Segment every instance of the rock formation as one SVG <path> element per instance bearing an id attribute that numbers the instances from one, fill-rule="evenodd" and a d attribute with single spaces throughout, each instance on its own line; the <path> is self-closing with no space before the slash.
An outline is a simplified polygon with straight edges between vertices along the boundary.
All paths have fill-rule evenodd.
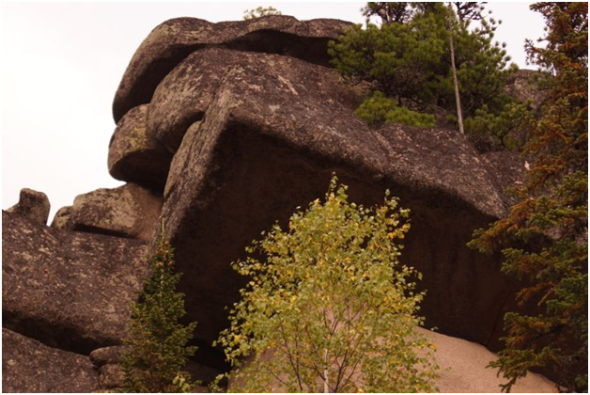
<path id="1" fill-rule="evenodd" d="M 32 221 L 45 225 L 48 219 L 50 211 L 50 203 L 45 193 L 32 190 L 33 189 L 24 188 L 20 191 L 19 202 L 15 205 L 11 207 L 6 211 L 20 215 L 29 219 Z"/>
<path id="2" fill-rule="evenodd" d="M 345 84 L 334 70 L 328 68 L 327 43 L 351 24 L 334 20 L 298 21 L 292 17 L 272 16 L 249 21 L 212 24 L 192 17 L 167 21 L 152 31 L 135 53 L 116 94 L 113 110 L 117 125 L 109 148 L 108 169 L 112 176 L 129 183 L 116 189 L 102 189 L 78 196 L 71 207 L 61 208 L 50 227 L 43 226 L 48 218 L 19 209 L 3 213 L 3 320 L 8 338 L 30 343 L 62 361 L 77 358 L 75 364 L 89 374 L 74 390 L 113 389 L 121 379 L 117 361 L 130 310 L 147 270 L 146 254 L 159 226 L 163 225 L 176 251 L 177 269 L 184 273 L 180 287 L 186 295 L 188 319 L 197 321 L 197 375 L 209 380 L 224 366 L 220 351 L 209 346 L 228 322 L 225 308 L 237 300 L 243 281 L 230 268 L 231 262 L 244 257 L 244 247 L 276 222 L 283 226 L 296 208 L 324 195 L 333 172 L 348 186 L 352 201 L 369 205 L 381 202 L 387 187 L 411 213 L 412 226 L 401 260 L 424 273 L 423 287 L 429 291 L 422 310 L 429 326 L 437 326 L 441 332 L 497 349 L 504 312 L 510 308 L 515 285 L 499 272 L 499 261 L 466 248 L 473 231 L 503 215 L 509 204 L 501 190 L 519 181 L 520 161 L 510 153 L 480 155 L 462 134 L 442 128 L 424 129 L 393 125 L 372 131 L 352 112 L 362 100 L 363 89 Z M 37 377 L 37 388 L 20 377 L 46 360 L 42 355 L 37 362 L 6 370 L 2 381 L 16 391 L 51 390 L 56 377 L 67 374 L 58 365 Z M 21 357 L 15 350 L 3 353 L 3 364 Z M 91 359 L 95 369 L 87 370 Z"/>

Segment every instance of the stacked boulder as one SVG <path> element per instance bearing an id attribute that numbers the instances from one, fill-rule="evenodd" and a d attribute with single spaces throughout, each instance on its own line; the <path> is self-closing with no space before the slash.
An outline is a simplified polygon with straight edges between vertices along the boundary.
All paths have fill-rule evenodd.
<path id="1" fill-rule="evenodd" d="M 226 307 L 234 303 L 244 282 L 230 268 L 231 262 L 244 257 L 244 247 L 275 223 L 284 225 L 296 208 L 324 195 L 333 172 L 348 186 L 352 200 L 368 205 L 379 203 L 389 188 L 411 212 L 412 225 L 401 261 L 422 271 L 428 295 L 422 309 L 429 326 L 436 326 L 443 333 L 498 348 L 504 311 L 510 309 L 515 286 L 499 272 L 499 262 L 465 247 L 473 232 L 505 214 L 508 204 L 501 188 L 517 181 L 518 176 L 502 174 L 498 158 L 481 156 L 462 134 L 444 128 L 420 129 L 393 124 L 373 131 L 353 113 L 365 94 L 362 87 L 347 85 L 329 65 L 326 45 L 352 24 L 335 20 L 300 21 L 287 16 L 272 16 L 246 21 L 213 24 L 193 17 L 169 20 L 152 31 L 135 53 L 116 94 L 113 110 L 117 125 L 109 147 L 108 170 L 113 177 L 128 183 L 116 189 L 101 189 L 76 197 L 73 206 L 60 209 L 49 228 L 44 200 L 38 196 L 38 209 L 28 209 L 24 197 L 12 212 L 3 212 L 3 336 L 10 345 L 3 353 L 3 384 L 16 391 L 94 391 L 116 388 L 121 378 L 114 354 L 120 351 L 131 306 L 147 273 L 146 254 L 162 225 L 176 250 L 177 269 L 184 273 L 180 287 L 186 295 L 187 320 L 198 321 L 196 339 L 200 348 L 195 362 L 197 374 L 207 381 L 225 367 L 221 352 L 209 345 L 228 324 Z M 81 378 L 70 387 L 58 384 L 75 374 Z M 74 364 L 79 371 L 61 370 L 60 363 Z M 60 361 L 49 369 L 39 369 L 51 359 Z M 519 173 L 518 159 L 510 158 Z M 27 357 L 30 348 L 38 357 Z"/>

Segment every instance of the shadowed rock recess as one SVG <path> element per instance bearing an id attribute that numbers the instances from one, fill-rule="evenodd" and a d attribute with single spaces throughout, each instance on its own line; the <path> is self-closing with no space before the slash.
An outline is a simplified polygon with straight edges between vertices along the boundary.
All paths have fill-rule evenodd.
<path id="1" fill-rule="evenodd" d="M 225 367 L 221 352 L 209 345 L 228 324 L 226 307 L 237 301 L 243 281 L 230 268 L 231 262 L 244 257 L 244 248 L 277 221 L 284 226 L 295 209 L 325 195 L 333 171 L 348 186 L 351 200 L 367 205 L 381 203 L 387 188 L 411 211 L 411 228 L 400 260 L 424 273 L 421 286 L 429 291 L 421 309 L 429 327 L 436 326 L 441 333 L 481 344 L 492 350 L 498 349 L 504 311 L 515 308 L 511 303 L 516 286 L 500 273 L 498 257 L 486 257 L 465 247 L 474 230 L 503 216 L 509 204 L 501 190 L 521 182 L 522 162 L 511 152 L 481 156 L 458 131 L 438 128 L 422 129 L 393 124 L 373 131 L 353 113 L 366 92 L 358 86 L 346 85 L 328 63 L 327 44 L 352 24 L 335 20 L 298 21 L 288 16 L 274 16 L 245 21 L 213 24 L 196 18 L 175 18 L 156 27 L 135 52 L 117 90 L 113 110 L 117 126 L 109 147 L 108 172 L 128 184 L 115 189 L 101 189 L 78 196 L 72 205 L 61 209 L 50 227 L 45 226 L 44 210 L 32 216 L 23 211 L 3 212 L 3 315 L 4 335 L 43 350 L 33 354 L 13 348 L 3 352 L 3 383 L 15 391 L 53 390 L 56 378 L 69 379 L 59 365 L 70 362 L 86 372 L 90 353 L 94 371 L 75 390 L 113 389 L 121 379 L 116 359 L 130 312 L 130 302 L 136 299 L 147 270 L 146 256 L 161 224 L 176 250 L 177 269 L 184 273 L 180 287 L 186 295 L 187 320 L 198 321 L 195 337 L 200 348 L 193 362 L 206 382 Z M 55 360 L 55 367 L 35 373 L 34 384 L 22 378 L 39 364 L 49 364 L 46 354 Z M 31 359 L 19 370 L 10 365 L 20 357 Z M 491 380 L 487 391 L 498 392 L 497 381 Z M 461 384 L 452 388 L 457 391 L 473 389 Z M 454 354 L 452 359 L 470 358 Z"/>

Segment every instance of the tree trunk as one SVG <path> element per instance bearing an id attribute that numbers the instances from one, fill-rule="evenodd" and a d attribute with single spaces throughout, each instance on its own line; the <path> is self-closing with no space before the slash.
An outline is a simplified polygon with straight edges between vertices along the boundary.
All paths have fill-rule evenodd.
<path id="1" fill-rule="evenodd" d="M 330 392 L 329 388 L 328 373 L 329 375 L 328 362 L 328 350 L 326 347 L 324 357 L 324 393 L 328 393 Z"/>
<path id="2" fill-rule="evenodd" d="M 454 34 L 453 19 L 453 12 L 451 3 L 449 1 L 448 6 L 449 10 L 449 14 L 448 21 L 449 19 L 450 47 L 450 51 L 451 65 L 453 76 L 453 80 L 455 93 L 457 114 L 459 129 L 462 134 L 465 134 L 463 125 L 463 121 L 461 105 L 459 89 L 455 60 L 454 44 L 454 40 L 453 36 Z"/>

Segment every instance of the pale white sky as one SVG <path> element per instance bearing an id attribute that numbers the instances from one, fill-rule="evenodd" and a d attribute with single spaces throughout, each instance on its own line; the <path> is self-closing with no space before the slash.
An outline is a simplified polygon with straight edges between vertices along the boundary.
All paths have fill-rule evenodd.
<path id="1" fill-rule="evenodd" d="M 8 208 L 17 202 L 20 189 L 26 187 L 44 192 L 50 197 L 52 215 L 63 205 L 71 205 L 76 195 L 100 188 L 112 188 L 123 184 L 109 176 L 106 164 L 109 140 L 115 127 L 111 110 L 113 97 L 125 69 L 135 50 L 154 27 L 167 19 L 183 16 L 202 18 L 213 22 L 242 19 L 244 10 L 262 6 L 273 6 L 287 15 L 292 15 L 299 19 L 334 18 L 360 23 L 364 21 L 359 10 L 366 3 L 358 2 L 277 2 L 264 2 L 106 3 L 26 3 L 20 2 L 1 2 L 1 36 L 0 43 L 1 69 L 2 187 L 2 209 Z M 497 40 L 507 43 L 507 51 L 521 68 L 526 68 L 523 46 L 525 38 L 537 39 L 543 32 L 543 21 L 540 15 L 529 11 L 527 2 L 498 3 L 488 4 L 495 17 L 504 21 L 497 31 Z"/>

